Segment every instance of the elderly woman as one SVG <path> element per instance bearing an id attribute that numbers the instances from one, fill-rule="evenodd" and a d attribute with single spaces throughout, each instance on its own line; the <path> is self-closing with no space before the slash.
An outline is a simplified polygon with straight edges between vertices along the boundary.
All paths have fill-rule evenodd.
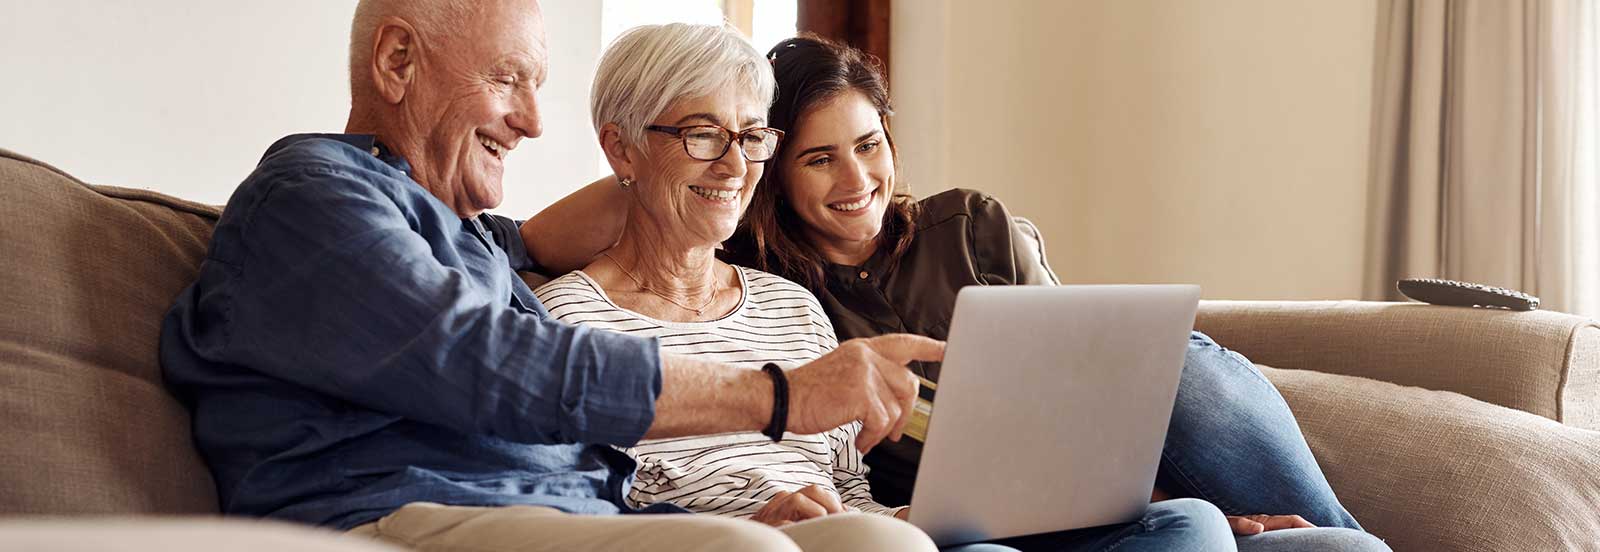
<path id="1" fill-rule="evenodd" d="M 714 258 L 717 245 L 731 235 L 783 133 L 763 126 L 774 88 L 769 63 L 736 34 L 717 27 L 676 24 L 636 28 L 618 39 L 602 58 L 594 84 L 591 109 L 600 144 L 626 192 L 629 219 L 615 245 L 588 266 L 541 286 L 535 293 L 557 319 L 659 340 L 662 353 L 683 355 L 761 370 L 786 368 L 816 358 L 837 347 L 830 324 L 813 297 L 801 287 L 769 274 L 731 266 Z M 752 519 L 778 526 L 803 549 L 932 550 L 929 538 L 902 520 L 859 513 L 823 516 L 847 511 L 884 512 L 889 509 L 872 502 L 855 441 L 860 422 L 817 435 L 782 434 L 778 441 L 758 433 L 643 441 L 627 451 L 641 463 L 628 499 L 640 508 L 666 502 L 692 511 Z"/>
<path id="2" fill-rule="evenodd" d="M 774 86 L 768 62 L 733 32 L 721 28 L 675 24 L 635 28 L 616 41 L 602 58 L 592 93 L 592 115 L 602 148 L 615 172 L 627 217 L 614 244 L 581 269 L 547 283 L 535 292 L 555 317 L 564 321 L 659 339 L 663 353 L 687 355 L 775 373 L 821 355 L 837 346 L 831 322 L 814 296 L 801 286 L 771 274 L 722 262 L 716 255 L 719 245 L 733 235 L 768 162 L 777 154 L 785 133 L 764 126 Z M 827 533 L 851 519 L 877 518 L 896 525 L 905 508 L 890 508 L 874 502 L 856 439 L 860 424 L 850 424 L 819 435 L 745 433 L 641 442 L 627 451 L 641 463 L 628 498 L 640 507 L 666 502 L 697 512 L 751 519 L 781 527 L 786 533 Z M 1153 504 L 1140 533 L 1124 541 L 1123 548 L 1227 550 L 1233 546 L 1225 519 L 1213 506 L 1191 498 Z M 1099 549 L 1100 539 L 1070 531 L 1048 541 L 1052 549 Z M 927 537 L 917 533 L 901 546 L 926 546 Z"/>

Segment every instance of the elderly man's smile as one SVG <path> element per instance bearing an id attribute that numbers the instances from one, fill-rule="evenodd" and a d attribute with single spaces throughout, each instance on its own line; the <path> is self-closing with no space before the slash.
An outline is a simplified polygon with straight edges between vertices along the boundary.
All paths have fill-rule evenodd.
<path id="1" fill-rule="evenodd" d="M 506 146 L 487 136 L 482 134 L 477 134 L 477 137 L 484 148 L 493 156 L 497 159 L 503 160 L 505 156 L 509 153 L 513 146 Z"/>

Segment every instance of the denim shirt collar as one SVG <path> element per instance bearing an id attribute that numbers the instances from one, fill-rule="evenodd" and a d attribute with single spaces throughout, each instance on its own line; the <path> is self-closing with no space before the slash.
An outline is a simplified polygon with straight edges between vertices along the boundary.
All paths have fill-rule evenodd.
<path id="1" fill-rule="evenodd" d="M 268 148 L 263 158 L 301 141 L 312 139 L 325 139 L 337 141 L 348 144 L 361 150 L 370 152 L 379 160 L 404 173 L 408 176 L 412 176 L 412 169 L 408 161 L 396 154 L 384 144 L 378 140 L 375 135 L 367 134 L 319 133 L 305 133 L 292 135 L 282 138 Z"/>

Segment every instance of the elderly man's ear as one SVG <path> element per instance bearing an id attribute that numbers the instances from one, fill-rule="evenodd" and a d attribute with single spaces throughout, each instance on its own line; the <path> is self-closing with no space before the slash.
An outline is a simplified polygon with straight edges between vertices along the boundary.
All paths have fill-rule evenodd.
<path id="1" fill-rule="evenodd" d="M 409 87 L 415 80 L 419 53 L 416 40 L 417 34 L 411 24 L 401 19 L 391 17 L 382 24 L 375 33 L 374 49 L 370 66 L 375 90 L 384 101 L 396 105 L 404 98 Z"/>
<path id="2" fill-rule="evenodd" d="M 636 150 L 630 149 L 624 139 L 620 126 L 615 123 L 607 123 L 601 126 L 599 134 L 600 145 L 615 175 L 620 179 L 631 181 L 637 178 L 635 163 Z"/>

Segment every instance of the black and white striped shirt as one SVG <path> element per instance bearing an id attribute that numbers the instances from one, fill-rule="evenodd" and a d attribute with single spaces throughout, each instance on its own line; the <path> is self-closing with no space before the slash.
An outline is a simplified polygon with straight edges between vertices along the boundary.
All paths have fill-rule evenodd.
<path id="1" fill-rule="evenodd" d="M 835 494 L 847 508 L 870 513 L 891 514 L 897 510 L 877 504 L 871 498 L 862 456 L 853 445 L 861 423 L 854 422 L 819 435 L 788 434 L 777 444 L 765 435 L 753 432 L 642 441 L 626 451 L 641 462 L 627 499 L 637 507 L 665 501 L 696 512 L 744 518 L 751 516 L 779 491 L 794 492 L 813 483 Z M 738 306 L 728 315 L 709 322 L 673 322 L 654 319 L 616 305 L 594 280 L 580 270 L 549 282 L 535 291 L 540 301 L 558 320 L 659 339 L 662 353 L 689 356 L 754 370 L 771 361 L 787 370 L 814 359 L 837 347 L 832 326 L 814 296 L 802 287 L 775 275 L 736 266 L 744 293 Z"/>

